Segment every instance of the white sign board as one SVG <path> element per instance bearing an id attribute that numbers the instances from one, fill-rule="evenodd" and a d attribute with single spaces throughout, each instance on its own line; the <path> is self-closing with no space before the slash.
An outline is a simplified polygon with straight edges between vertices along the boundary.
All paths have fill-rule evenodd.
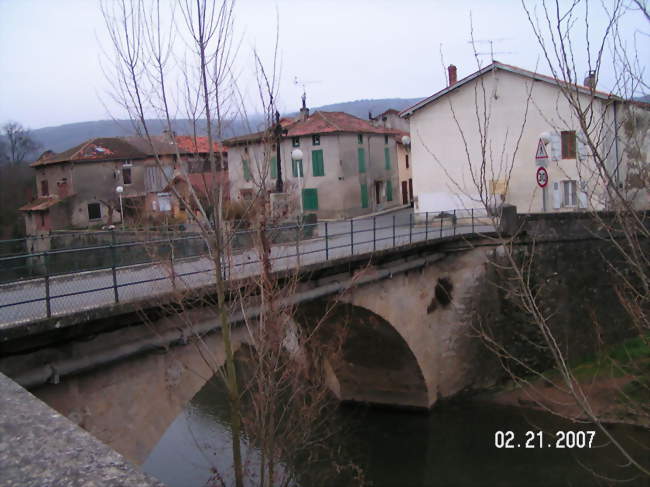
<path id="1" fill-rule="evenodd" d="M 548 161 L 548 155 L 544 141 L 540 137 L 538 144 L 536 152 L 535 158 L 537 165 L 544 166 Z"/>

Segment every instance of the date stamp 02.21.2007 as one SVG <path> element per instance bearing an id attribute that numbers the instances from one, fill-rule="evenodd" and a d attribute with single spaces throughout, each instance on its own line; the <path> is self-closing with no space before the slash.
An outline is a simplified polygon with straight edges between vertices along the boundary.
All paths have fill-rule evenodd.
<path id="1" fill-rule="evenodd" d="M 553 434 L 546 434 L 542 431 L 526 431 L 523 437 L 514 433 L 513 431 L 503 431 L 497 430 L 494 436 L 494 446 L 499 449 L 506 449 L 525 448 L 530 449 L 553 448 L 558 449 L 587 448 L 591 448 L 596 434 L 594 430 L 578 431 L 558 431 Z"/>

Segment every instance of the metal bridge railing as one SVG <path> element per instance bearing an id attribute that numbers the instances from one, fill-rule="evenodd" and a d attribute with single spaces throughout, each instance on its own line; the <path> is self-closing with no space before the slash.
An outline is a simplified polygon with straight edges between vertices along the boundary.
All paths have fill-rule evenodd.
<path id="1" fill-rule="evenodd" d="M 0 324 L 33 320 L 101 306 L 205 286 L 214 282 L 217 267 L 208 254 L 208 247 L 201 234 L 180 235 L 173 233 L 144 240 L 119 241 L 119 233 L 112 231 L 108 244 L 46 250 L 0 257 L 0 276 L 5 278 L 5 283 L 0 285 Z M 494 231 L 494 219 L 482 208 L 431 213 L 398 213 L 340 221 L 327 221 L 318 223 L 269 227 L 267 236 L 273 244 L 270 259 L 275 271 L 409 245 L 413 243 L 463 235 Z M 256 275 L 260 269 L 260 260 L 253 243 L 256 230 L 241 230 L 229 234 L 224 258 L 218 269 L 226 279 Z"/>

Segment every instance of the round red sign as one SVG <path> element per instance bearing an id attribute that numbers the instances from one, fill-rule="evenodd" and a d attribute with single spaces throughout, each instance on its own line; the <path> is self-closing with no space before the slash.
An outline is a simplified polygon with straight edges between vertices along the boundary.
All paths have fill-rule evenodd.
<path id="1" fill-rule="evenodd" d="M 537 170 L 536 177 L 537 183 L 539 187 L 543 188 L 547 186 L 548 182 L 548 174 L 545 168 L 540 166 Z"/>

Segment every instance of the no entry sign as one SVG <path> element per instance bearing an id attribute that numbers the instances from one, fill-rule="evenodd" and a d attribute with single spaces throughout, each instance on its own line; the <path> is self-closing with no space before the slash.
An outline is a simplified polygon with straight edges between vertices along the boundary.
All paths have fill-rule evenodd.
<path id="1" fill-rule="evenodd" d="M 548 183 L 548 175 L 547 170 L 543 167 L 539 167 L 537 170 L 536 174 L 536 178 L 538 186 L 542 188 L 546 187 Z"/>

